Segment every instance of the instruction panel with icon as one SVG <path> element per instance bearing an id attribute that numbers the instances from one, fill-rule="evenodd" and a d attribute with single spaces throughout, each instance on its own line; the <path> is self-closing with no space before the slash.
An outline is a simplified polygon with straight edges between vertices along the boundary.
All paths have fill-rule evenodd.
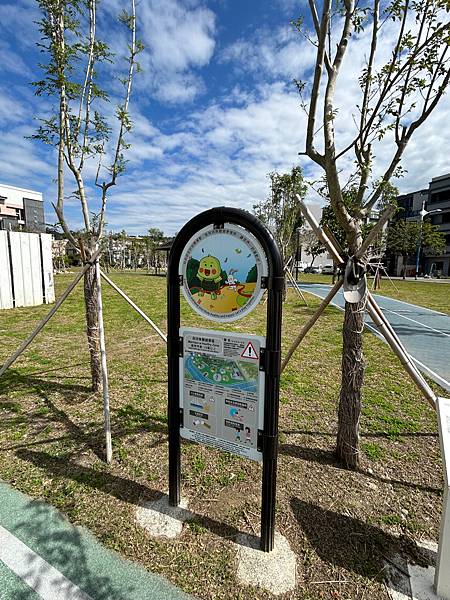
<path id="1" fill-rule="evenodd" d="M 257 461 L 262 460 L 262 453 L 258 449 L 258 429 L 263 430 L 264 412 L 264 372 L 260 370 L 261 350 L 265 345 L 265 337 L 202 329 L 180 328 L 180 335 L 183 339 L 183 355 L 180 359 L 180 405 L 183 415 L 180 435 L 186 439 L 201 443 Z"/>

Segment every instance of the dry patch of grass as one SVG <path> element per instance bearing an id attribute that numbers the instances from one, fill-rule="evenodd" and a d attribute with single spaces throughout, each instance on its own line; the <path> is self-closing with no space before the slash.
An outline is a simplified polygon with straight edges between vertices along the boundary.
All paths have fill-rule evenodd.
<path id="1" fill-rule="evenodd" d="M 202 599 L 270 598 L 269 594 L 239 586 L 235 581 L 235 552 L 231 541 L 239 532 L 257 533 L 259 525 L 261 465 L 201 446 L 182 442 L 182 487 L 195 515 L 175 542 L 151 540 L 135 523 L 135 507 L 143 500 L 152 499 L 167 490 L 167 382 L 165 348 L 159 339 L 114 291 L 104 286 L 114 460 L 110 467 L 103 462 L 102 397 L 89 391 L 89 367 L 84 329 L 81 285 L 31 347 L 0 381 L 0 478 L 34 497 L 44 499 L 62 510 L 72 522 L 88 527 L 103 543 L 151 570 L 161 573 L 185 590 Z M 298 556 L 299 587 L 285 598 L 376 599 L 387 598 L 382 582 L 382 559 L 395 550 L 413 555 L 414 541 L 422 537 L 437 539 L 441 504 L 442 479 L 435 414 L 422 399 L 387 346 L 367 332 L 366 355 L 367 366 L 362 421 L 362 469 L 357 473 L 344 470 L 333 456 L 339 379 L 342 313 L 329 307 L 289 364 L 282 378 L 280 405 L 280 445 L 277 506 L 277 528 L 288 539 Z M 165 280 L 138 274 L 112 274 L 112 278 L 165 330 L 166 326 Z M 48 308 L 38 307 L 0 313 L 0 361 L 8 357 Z M 308 295 L 309 307 L 304 307 L 290 290 L 284 313 L 283 344 L 285 351 L 320 301 Z M 260 305 L 245 321 L 234 324 L 233 330 L 264 333 L 264 306 Z M 216 326 L 201 321 L 183 303 L 182 320 L 185 325 Z M 68 277 L 56 278 L 59 293 L 70 282 Z"/>

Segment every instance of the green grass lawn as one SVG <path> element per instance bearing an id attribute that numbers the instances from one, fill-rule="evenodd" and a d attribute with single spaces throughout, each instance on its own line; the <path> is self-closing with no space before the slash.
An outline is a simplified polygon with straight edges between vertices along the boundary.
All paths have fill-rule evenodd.
<path id="1" fill-rule="evenodd" d="M 373 291 L 373 293 L 387 296 L 449 314 L 450 314 L 450 283 L 440 283 L 433 281 L 429 281 L 421 280 L 417 281 L 405 280 L 393 280 L 393 283 L 387 278 L 383 276 L 380 290 Z M 299 276 L 299 282 L 311 283 L 331 284 L 333 278 L 329 275 L 323 275 L 305 274 L 301 273 Z M 368 281 L 368 288 L 372 291 L 373 278 L 369 276 Z"/>
<path id="2" fill-rule="evenodd" d="M 271 595 L 237 585 L 235 578 L 235 549 L 231 541 L 239 532 L 256 533 L 259 526 L 261 465 L 188 442 L 182 445 L 182 491 L 195 515 L 175 542 L 150 539 L 135 521 L 136 505 L 167 490 L 167 383 L 165 347 L 158 336 L 112 289 L 103 284 L 109 375 L 114 462 L 108 467 L 103 461 L 102 397 L 90 393 L 88 353 L 84 331 L 82 287 L 78 287 L 33 344 L 0 381 L 0 478 L 33 497 L 44 499 L 59 508 L 72 522 L 89 528 L 104 544 L 165 577 L 200 599 L 266 599 Z M 362 467 L 358 473 L 345 470 L 333 458 L 340 376 L 342 313 L 330 306 L 298 350 L 282 376 L 280 403 L 280 445 L 277 500 L 277 529 L 287 537 L 298 558 L 299 588 L 285 598 L 363 598 L 376 600 L 388 598 L 382 582 L 382 557 L 402 549 L 410 554 L 413 541 L 422 538 L 437 540 L 441 505 L 442 476 L 435 414 L 418 392 L 386 345 L 369 333 L 371 343 L 366 345 L 366 373 L 361 424 Z M 165 332 L 166 328 L 165 279 L 137 273 L 112 273 L 112 277 Z M 44 306 L 0 312 L 0 363 L 10 355 L 49 308 Z M 318 305 L 319 299 L 308 295 L 309 307 L 304 307 L 291 289 L 284 309 L 283 346 L 284 352 Z M 244 320 L 232 324 L 231 330 L 264 334 L 264 308 L 262 304 Z M 183 301 L 182 316 L 183 325 L 216 327 L 196 316 Z M 61 275 L 56 277 L 57 293 L 61 293 L 74 275 Z"/>

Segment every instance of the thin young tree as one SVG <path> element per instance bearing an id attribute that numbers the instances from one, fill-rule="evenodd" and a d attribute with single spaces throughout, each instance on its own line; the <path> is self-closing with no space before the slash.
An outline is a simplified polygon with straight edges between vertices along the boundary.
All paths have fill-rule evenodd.
<path id="1" fill-rule="evenodd" d="M 295 251 L 295 231 L 302 223 L 301 213 L 297 195 L 304 198 L 306 194 L 306 187 L 301 169 L 297 166 L 292 168 L 291 172 L 280 174 L 276 172 L 269 173 L 270 185 L 270 195 L 264 200 L 253 206 L 255 214 L 270 230 L 276 239 L 285 262 L 289 261 Z"/>
<path id="2" fill-rule="evenodd" d="M 440 231 L 438 227 L 426 221 L 422 222 L 401 220 L 391 224 L 387 229 L 386 236 L 386 249 L 397 256 L 401 256 L 403 260 L 403 279 L 407 278 L 406 277 L 408 257 L 416 254 L 421 247 L 425 253 L 439 253 L 445 250 L 445 235 Z"/>
<path id="3" fill-rule="evenodd" d="M 127 54 L 124 76 L 119 80 L 123 87 L 122 98 L 117 104 L 115 112 L 116 123 L 111 123 L 105 116 L 109 98 L 105 85 L 112 84 L 114 57 L 106 42 L 99 38 L 97 22 L 98 0 L 38 0 L 41 18 L 38 24 L 41 35 L 39 46 L 46 60 L 41 66 L 44 78 L 34 83 L 37 96 L 48 96 L 52 105 L 52 115 L 41 120 L 41 124 L 34 138 L 55 147 L 57 151 L 57 197 L 53 206 L 66 237 L 81 253 L 83 260 L 89 261 L 104 234 L 107 200 L 109 191 L 123 172 L 126 164 L 124 153 L 129 146 L 126 138 L 132 127 L 129 111 L 133 77 L 139 66 L 136 59 L 143 46 L 136 36 L 136 19 L 135 0 L 130 0 L 128 13 L 124 9 L 117 19 L 128 35 Z M 93 390 L 97 391 L 101 385 L 96 273 L 94 264 L 86 273 L 84 280 L 84 292 L 88 343 L 89 347 Z M 75 236 L 65 215 L 67 181 L 76 190 L 70 194 L 79 202 L 83 225 L 81 235 Z M 93 204 L 97 199 L 101 211 L 95 216 L 92 212 Z"/>
<path id="4" fill-rule="evenodd" d="M 305 151 L 301 152 L 320 168 L 325 178 L 329 201 L 345 234 L 350 256 L 357 254 L 363 240 L 363 225 L 379 202 L 391 179 L 402 174 L 401 160 L 412 137 L 436 109 L 449 83 L 449 24 L 448 0 L 392 0 L 384 4 L 379 0 L 344 0 L 340 1 L 324 0 L 318 5 L 315 0 L 308 0 L 312 26 L 308 27 L 300 18 L 294 25 L 316 47 L 315 65 L 310 83 L 296 81 L 307 118 Z M 343 340 L 342 375 L 338 414 L 337 456 L 350 468 L 357 468 L 359 463 L 359 427 L 364 369 L 363 347 L 364 303 L 345 305 Z M 359 87 L 359 97 L 349 107 L 352 97 L 348 92 L 345 102 L 338 104 L 336 92 L 348 53 L 352 55 L 353 69 L 361 57 L 363 62 L 362 69 L 353 76 Z M 344 201 L 344 192 L 351 186 L 356 188 L 355 202 L 347 207 Z M 348 72 L 344 84 L 348 90 Z"/>

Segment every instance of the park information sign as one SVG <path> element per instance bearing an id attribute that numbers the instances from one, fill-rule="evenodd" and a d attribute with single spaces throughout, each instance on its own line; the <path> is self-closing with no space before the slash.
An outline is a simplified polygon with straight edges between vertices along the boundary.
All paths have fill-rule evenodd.
<path id="1" fill-rule="evenodd" d="M 249 459 L 262 462 L 261 513 L 261 549 L 266 552 L 273 550 L 274 540 L 278 443 L 278 420 L 281 343 L 281 321 L 284 278 L 283 262 L 275 240 L 266 227 L 253 215 L 240 209 L 228 207 L 216 207 L 194 216 L 179 232 L 172 243 L 168 264 L 167 289 L 168 293 L 167 314 L 169 469 L 169 501 L 172 506 L 180 505 L 182 438 L 193 441 Z M 190 307 L 204 318 L 222 324 L 242 319 L 258 305 L 265 291 L 267 295 L 265 337 L 242 332 L 237 333 L 204 328 L 200 329 L 181 327 L 181 298 L 183 294 Z"/>
<path id="2" fill-rule="evenodd" d="M 180 359 L 180 405 L 183 421 L 180 433 L 183 438 L 208 445 L 253 460 L 262 461 L 262 452 L 258 448 L 259 432 L 263 431 L 264 401 L 264 372 L 260 369 L 261 349 L 264 345 L 264 337 L 203 329 L 180 328 L 180 334 L 183 339 L 183 355 Z"/>
<path id="3" fill-rule="evenodd" d="M 183 278 L 182 291 L 188 303 L 196 312 L 209 319 L 220 322 L 230 322 L 242 318 L 257 306 L 264 291 L 261 286 L 261 278 L 268 275 L 267 259 L 261 245 L 250 232 L 239 226 L 227 223 L 223 228 L 216 228 L 212 225 L 203 228 L 190 239 L 181 256 L 179 273 Z"/>

